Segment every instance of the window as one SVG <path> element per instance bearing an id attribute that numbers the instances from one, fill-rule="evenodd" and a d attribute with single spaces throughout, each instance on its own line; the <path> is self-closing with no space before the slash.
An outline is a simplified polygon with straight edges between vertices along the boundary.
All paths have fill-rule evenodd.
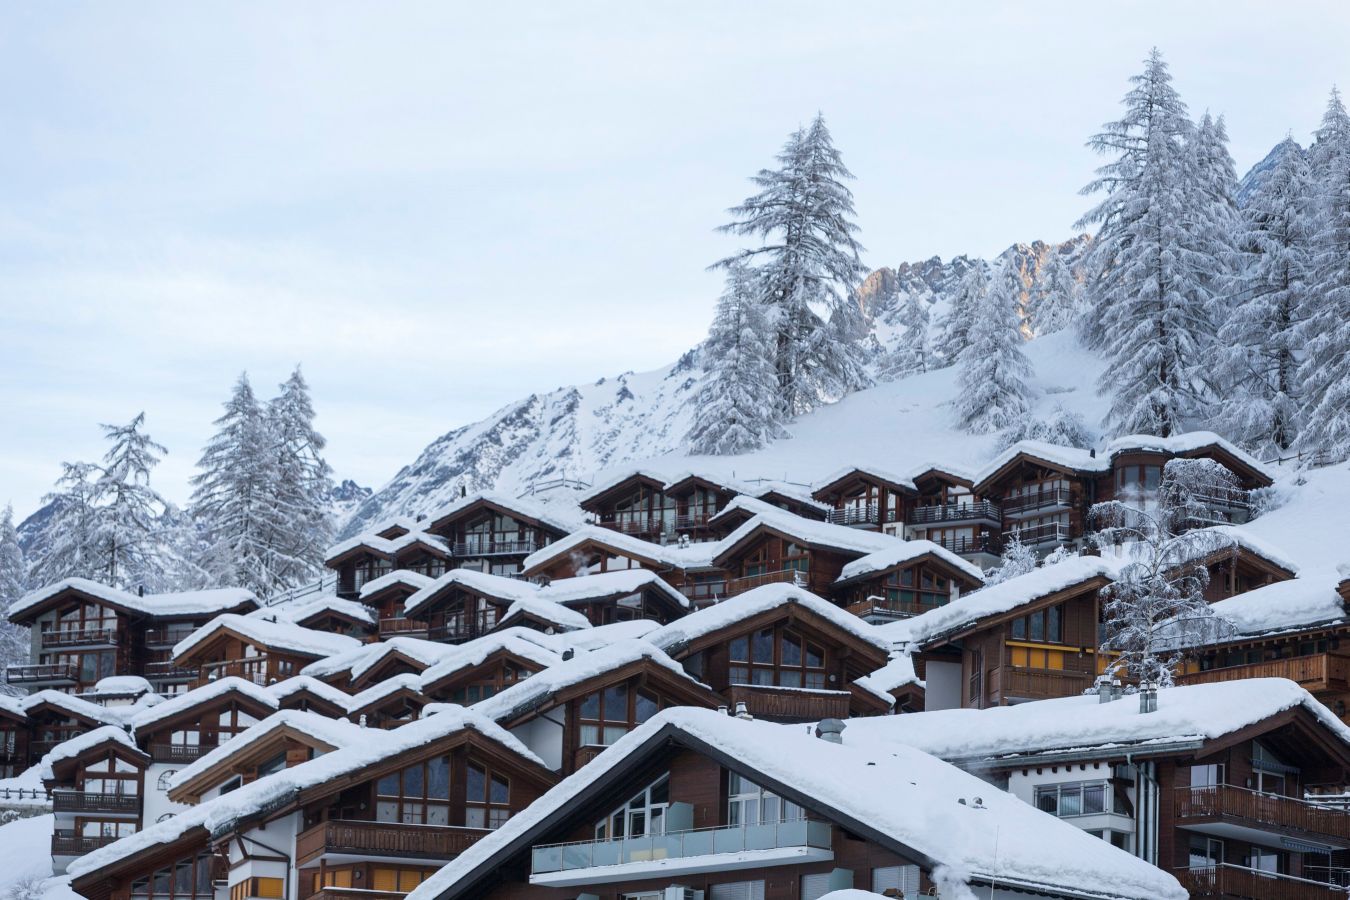
<path id="1" fill-rule="evenodd" d="M 665 834 L 665 815 L 670 803 L 668 775 L 663 775 L 634 796 L 625 804 L 597 823 L 594 830 L 596 840 L 615 840 L 627 837 L 638 837 L 648 834 Z"/>
<path id="2" fill-rule="evenodd" d="M 398 822 L 408 824 L 449 825 L 449 760 L 445 757 L 437 757 L 386 775 L 377 781 L 376 820 L 386 822 Z"/>
<path id="3" fill-rule="evenodd" d="M 472 828 L 496 829 L 504 824 L 511 814 L 509 803 L 510 788 L 509 779 L 471 761 L 466 769 L 466 802 L 465 825 Z"/>
<path id="4" fill-rule="evenodd" d="M 905 865 L 874 868 L 872 872 L 872 892 L 881 893 L 887 891 L 895 891 L 907 898 L 918 898 L 920 889 L 920 870 L 918 865 Z"/>
<path id="5" fill-rule="evenodd" d="M 1192 834 L 1190 838 L 1189 851 L 1189 867 L 1193 869 L 1198 868 L 1211 868 L 1216 867 L 1224 862 L 1224 843 L 1220 840 Z"/>
<path id="6" fill-rule="evenodd" d="M 709 900 L 765 900 L 764 881 L 758 881 L 743 881 L 711 885 L 709 893 Z"/>
<path id="7" fill-rule="evenodd" d="M 156 787 L 160 791 L 168 791 L 173 778 L 177 774 L 177 770 L 166 770 L 158 776 Z"/>
<path id="8" fill-rule="evenodd" d="M 821 689 L 827 686 L 827 657 L 825 649 L 784 626 L 777 626 L 732 639 L 729 644 L 730 665 L 729 680 L 732 684 L 772 685 Z"/>
<path id="9" fill-rule="evenodd" d="M 182 900 L 186 898 L 199 898 L 203 900 L 214 900 L 213 876 L 215 859 L 208 853 L 202 853 L 155 871 L 151 876 L 133 881 L 130 893 L 137 900 L 152 898 L 159 900 Z"/>
<path id="10" fill-rule="evenodd" d="M 1014 619 L 1010 624 L 1011 639 L 1041 643 L 1063 643 L 1063 612 L 1062 605 L 1057 605 Z"/>
<path id="11" fill-rule="evenodd" d="M 1221 764 L 1190 766 L 1190 788 L 1214 787 L 1225 783 L 1225 766 Z"/>
<path id="12" fill-rule="evenodd" d="M 580 723 L 579 737 L 581 746 L 607 746 L 613 744 L 635 726 L 650 719 L 659 710 L 659 701 L 657 697 L 644 691 L 630 689 L 628 683 L 621 683 L 587 695 L 579 701 L 578 718 Z"/>
<path id="13" fill-rule="evenodd" d="M 231 900 L 246 900 L 246 898 L 266 898 L 266 900 L 280 900 L 283 896 L 283 878 L 252 877 L 230 886 L 230 894 Z"/>
<path id="14" fill-rule="evenodd" d="M 378 867 L 373 870 L 371 889 L 381 891 L 408 893 L 419 885 L 429 876 L 429 872 L 419 869 Z"/>
<path id="15" fill-rule="evenodd" d="M 726 821 L 728 825 L 751 825 L 800 820 L 806 817 L 805 810 L 798 805 L 760 787 L 737 773 L 728 772 L 728 805 Z"/>
<path id="16" fill-rule="evenodd" d="M 1108 813 L 1112 811 L 1111 790 L 1108 782 L 1100 781 L 1037 786 L 1035 792 L 1035 805 L 1040 810 L 1059 817 L 1068 817 Z"/>

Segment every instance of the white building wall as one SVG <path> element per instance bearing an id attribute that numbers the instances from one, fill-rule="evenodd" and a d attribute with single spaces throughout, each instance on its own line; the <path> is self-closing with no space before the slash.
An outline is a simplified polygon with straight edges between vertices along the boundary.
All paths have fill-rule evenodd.
<path id="1" fill-rule="evenodd" d="M 960 663 L 936 661 L 928 661 L 925 666 L 925 710 L 930 711 L 935 710 L 960 708 L 962 695 L 962 667 Z"/>
<path id="2" fill-rule="evenodd" d="M 145 774 L 143 809 L 143 826 L 148 827 L 161 820 L 163 816 L 170 814 L 176 815 L 188 807 L 184 804 L 177 803 L 168 799 L 167 792 L 168 776 L 186 767 L 180 764 L 152 762 Z"/>
<path id="3" fill-rule="evenodd" d="M 542 759 L 547 767 L 554 771 L 560 770 L 562 766 L 563 732 L 564 712 L 560 709 L 556 709 L 543 716 L 538 716 L 511 730 L 511 733 Z"/>

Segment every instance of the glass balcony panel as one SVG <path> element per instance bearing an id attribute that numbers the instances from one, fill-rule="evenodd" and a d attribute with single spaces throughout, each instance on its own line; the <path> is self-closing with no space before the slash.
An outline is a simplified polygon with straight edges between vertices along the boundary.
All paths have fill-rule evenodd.
<path id="1" fill-rule="evenodd" d="M 537 872 L 555 872 L 562 869 L 563 861 L 562 847 L 536 847 L 532 851 L 532 871 Z"/>
<path id="2" fill-rule="evenodd" d="M 684 856 L 694 856 L 710 854 L 714 852 L 714 841 L 715 831 L 704 830 L 687 832 L 682 835 L 682 851 Z"/>
<path id="3" fill-rule="evenodd" d="M 745 850 L 760 850 L 773 849 L 777 844 L 776 835 L 777 825 L 773 824 L 749 825 L 744 829 L 745 837 Z"/>
<path id="4" fill-rule="evenodd" d="M 578 844 L 568 845 L 561 848 L 561 870 L 583 868 L 592 865 L 592 851 L 594 844 Z"/>
<path id="5" fill-rule="evenodd" d="M 592 860 L 591 865 L 614 865 L 621 862 L 622 843 L 618 841 L 607 841 L 593 844 Z"/>
<path id="6" fill-rule="evenodd" d="M 713 831 L 713 853 L 721 853 L 738 852 L 744 848 L 744 841 L 743 830 L 739 828 L 731 828 Z"/>

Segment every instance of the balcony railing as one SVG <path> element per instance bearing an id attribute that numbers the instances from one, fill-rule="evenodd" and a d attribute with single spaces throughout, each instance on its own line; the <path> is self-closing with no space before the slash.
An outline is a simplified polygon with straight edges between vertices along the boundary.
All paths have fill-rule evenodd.
<path id="1" fill-rule="evenodd" d="M 1271 677 L 1284 678 L 1295 681 L 1309 690 L 1325 690 L 1335 686 L 1342 687 L 1350 683 L 1350 658 L 1325 653 L 1313 655 L 1258 662 L 1205 670 L 1184 674 L 1178 679 L 1185 684 L 1198 684 Z"/>
<path id="2" fill-rule="evenodd" d="M 116 645 L 118 640 L 118 629 L 113 628 L 73 629 L 57 629 L 45 630 L 40 633 L 41 646 L 45 648 L 109 645 Z"/>
<path id="3" fill-rule="evenodd" d="M 1055 488 L 1025 495 L 1008 497 L 1001 502 L 1002 514 L 1006 517 L 1018 517 L 1044 510 L 1066 508 L 1072 504 L 1072 494 L 1069 488 Z"/>
<path id="4" fill-rule="evenodd" d="M 524 540 L 471 540 L 455 543 L 452 547 L 452 555 L 458 557 L 472 557 L 506 555 L 528 555 L 538 549 L 538 542 L 532 538 Z"/>
<path id="5" fill-rule="evenodd" d="M 227 660 L 205 664 L 201 668 L 199 677 L 203 683 L 229 676 L 238 677 L 262 686 L 267 685 L 271 679 L 267 671 L 268 657 L 254 657 L 244 660 Z"/>
<path id="6" fill-rule="evenodd" d="M 53 856 L 81 856 L 94 850 L 108 845 L 119 839 L 116 835 L 84 835 L 71 831 L 55 831 L 51 840 L 51 851 Z"/>
<path id="7" fill-rule="evenodd" d="M 190 679 L 198 676 L 198 669 L 178 666 L 168 661 L 146 663 L 144 669 L 145 677 L 152 680 Z"/>
<path id="8" fill-rule="evenodd" d="M 1174 873 L 1193 898 L 1214 898 L 1250 900 L 1345 900 L 1349 895 L 1346 888 L 1314 880 L 1256 870 L 1224 863 L 1213 866 L 1178 870 Z"/>
<path id="9" fill-rule="evenodd" d="M 306 900 L 402 900 L 407 895 L 402 892 L 379 891 L 362 888 L 345 888 L 333 886 L 325 886 L 318 889 L 316 893 L 310 895 Z"/>
<path id="10" fill-rule="evenodd" d="M 85 812 L 139 814 L 141 807 L 141 798 L 137 795 L 129 795 L 68 790 L 54 790 L 52 794 L 54 812 Z"/>
<path id="11" fill-rule="evenodd" d="M 378 628 L 380 637 L 401 636 L 418 636 L 425 637 L 428 633 L 428 626 L 426 622 L 399 617 L 380 618 Z"/>
<path id="12" fill-rule="evenodd" d="M 534 846 L 531 852 L 531 876 L 536 876 L 590 868 L 662 861 L 668 866 L 670 860 L 751 851 L 809 847 L 828 851 L 832 845 L 832 829 L 829 823 L 803 820 L 754 825 L 721 827 L 648 835 L 612 841 L 594 841 Z"/>
<path id="13" fill-rule="evenodd" d="M 728 690 L 728 697 L 733 708 L 743 701 L 749 713 L 758 718 L 786 721 L 818 721 L 825 718 L 845 719 L 849 717 L 850 695 L 845 691 L 799 689 L 759 685 L 731 685 Z"/>
<path id="14" fill-rule="evenodd" d="M 150 745 L 151 758 L 157 762 L 166 762 L 183 764 L 192 762 L 202 757 L 216 748 L 217 744 L 170 744 L 159 743 Z"/>
<path id="15" fill-rule="evenodd" d="M 1046 669 L 1008 665 L 991 669 L 987 687 L 991 696 L 995 693 L 1004 698 L 1039 699 L 1050 699 L 1080 695 L 1093 684 L 1095 676 L 1091 672 L 1068 669 Z"/>
<path id="16" fill-rule="evenodd" d="M 147 647 L 155 647 L 159 648 L 172 647 L 186 638 L 194 632 L 196 628 L 188 627 L 175 627 L 171 628 L 150 629 L 145 632 L 145 643 Z"/>
<path id="17" fill-rule="evenodd" d="M 892 600 L 879 596 L 871 596 L 864 600 L 848 604 L 847 611 L 858 617 L 891 620 L 907 618 L 922 614 L 946 604 L 947 598 L 943 597 L 943 602 L 934 604 L 911 601 Z"/>
<path id="18" fill-rule="evenodd" d="M 79 667 L 73 664 L 30 664 L 26 665 L 8 666 L 6 670 L 6 682 L 12 684 L 61 683 L 67 682 L 74 683 L 78 681 Z"/>
<path id="19" fill-rule="evenodd" d="M 1337 838 L 1342 841 L 1350 840 L 1350 816 L 1341 811 L 1289 797 L 1255 791 L 1230 785 L 1177 788 L 1174 798 L 1175 817 L 1179 822 L 1190 823 L 1200 821 L 1240 821 L 1252 826 L 1284 831 L 1294 831 Z"/>
<path id="20" fill-rule="evenodd" d="M 726 596 L 733 596 L 767 584 L 788 583 L 803 587 L 808 584 L 808 572 L 801 570 L 788 568 L 771 572 L 737 578 L 726 582 Z"/>
<path id="21" fill-rule="evenodd" d="M 860 525 L 880 525 L 880 507 L 876 504 L 868 504 L 834 509 L 829 511 L 826 516 L 826 521 L 832 524 L 849 526 Z"/>
<path id="22" fill-rule="evenodd" d="M 963 556 L 978 554 L 986 554 L 996 556 L 1002 554 L 1002 545 L 998 536 L 991 534 L 970 536 L 945 536 L 931 537 L 927 538 L 952 553 Z"/>
<path id="23" fill-rule="evenodd" d="M 987 500 L 974 501 L 976 502 L 917 507 L 910 511 L 907 524 L 916 525 L 980 521 L 1000 523 L 1002 514 L 999 505 Z"/>
<path id="24" fill-rule="evenodd" d="M 678 589 L 691 601 L 697 604 L 713 602 L 727 595 L 727 582 L 723 580 L 685 584 Z"/>
<path id="25" fill-rule="evenodd" d="M 1073 540 L 1068 524 L 1053 522 L 1026 528 L 1016 528 L 1004 533 L 1003 537 L 1006 544 L 1015 537 L 1024 545 L 1034 547 L 1053 544 L 1055 545 L 1069 543 Z"/>
<path id="26" fill-rule="evenodd" d="M 714 511 L 700 511 L 681 515 L 677 515 L 675 522 L 676 529 L 681 530 L 692 530 L 706 527 L 710 519 L 717 513 Z"/>
<path id="27" fill-rule="evenodd" d="M 302 865 L 326 853 L 423 859 L 444 862 L 460 854 L 490 832 L 485 829 L 353 820 L 328 820 L 300 833 L 295 840 L 296 865 Z"/>
<path id="28" fill-rule="evenodd" d="M 599 517 L 598 524 L 609 529 L 632 535 L 659 535 L 671 530 L 669 521 L 660 516 L 636 515 L 608 515 Z"/>

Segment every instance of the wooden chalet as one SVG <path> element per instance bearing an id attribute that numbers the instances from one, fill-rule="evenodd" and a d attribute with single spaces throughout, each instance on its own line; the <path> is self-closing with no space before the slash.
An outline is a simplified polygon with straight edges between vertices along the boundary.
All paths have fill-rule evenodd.
<path id="1" fill-rule="evenodd" d="M 477 494 L 460 500 L 431 519 L 425 530 L 445 540 L 455 566 L 503 576 L 517 574 L 525 557 L 564 536 L 581 523 L 569 521 L 554 514 L 539 504 L 490 494 Z"/>
<path id="2" fill-rule="evenodd" d="M 24 709 L 24 704 L 18 698 L 2 697 L 0 701 L 0 778 L 12 778 L 27 769 L 30 764 L 30 749 L 31 729 L 28 716 Z"/>
<path id="3" fill-rule="evenodd" d="M 648 635 L 648 640 L 679 662 L 690 676 L 718 691 L 729 708 L 768 720 L 806 722 L 889 713 L 888 696 L 855 683 L 885 664 L 890 643 L 850 614 L 804 590 L 788 585 L 767 585 L 699 611 Z"/>
<path id="4" fill-rule="evenodd" d="M 668 499 L 665 493 L 666 482 L 662 476 L 650 472 L 636 471 L 606 484 L 595 486 L 578 500 L 578 506 L 591 517 L 593 524 L 631 536 L 655 542 L 676 534 L 676 509 L 673 501 Z"/>
<path id="5" fill-rule="evenodd" d="M 423 709 L 429 701 L 420 688 L 421 674 L 405 673 L 386 678 L 354 695 L 349 703 L 348 714 L 350 720 L 371 728 L 390 729 L 398 727 L 419 718 Z"/>
<path id="6" fill-rule="evenodd" d="M 83 734 L 48 757 L 49 770 L 44 776 L 43 784 L 51 794 L 54 823 L 51 850 L 54 873 L 62 874 L 72 859 L 141 830 L 145 776 L 149 760 L 118 726 L 106 725 Z"/>
<path id="7" fill-rule="evenodd" d="M 418 675 L 445 657 L 451 649 L 442 644 L 417 638 L 397 637 L 371 645 L 352 660 L 347 670 L 349 679 L 346 686 L 352 690 L 361 691 L 392 678 L 407 675 Z"/>
<path id="8" fill-rule="evenodd" d="M 872 469 L 853 467 L 835 474 L 812 491 L 812 498 L 831 507 L 824 520 L 832 524 L 880 532 L 887 523 L 903 523 L 909 508 L 917 497 L 917 490 L 911 481 Z"/>
<path id="9" fill-rule="evenodd" d="M 351 600 L 359 599 L 366 584 L 382 578 L 395 570 L 411 571 L 429 578 L 437 577 L 452 566 L 450 549 L 443 538 L 421 531 L 410 531 L 390 540 L 373 534 L 358 535 L 329 548 L 325 557 L 324 565 L 337 573 L 336 595 Z"/>
<path id="10" fill-rule="evenodd" d="M 298 605 L 286 611 L 284 618 L 304 628 L 351 637 L 362 641 L 376 639 L 378 631 L 377 617 L 369 607 L 362 603 L 333 596 L 329 596 Z"/>
<path id="11" fill-rule="evenodd" d="M 17 734 L 15 739 L 16 761 L 24 758 L 19 753 L 26 744 L 27 751 L 25 768 L 37 764 L 48 753 L 81 734 L 118 721 L 120 717 L 98 705 L 52 690 L 42 690 L 21 701 L 21 709 L 26 718 L 26 740 Z"/>
<path id="12" fill-rule="evenodd" d="M 492 635 L 479 638 L 461 646 L 462 652 L 439 663 L 424 672 L 421 681 L 421 691 L 428 699 L 468 706 L 495 695 L 561 661 L 559 654 L 535 642 L 529 629 L 506 629 Z"/>
<path id="13" fill-rule="evenodd" d="M 984 568 L 996 565 L 1002 550 L 1001 535 L 1002 518 L 999 505 L 974 494 L 972 477 L 946 468 L 928 465 L 910 477 L 917 493 L 906 514 L 904 522 L 888 524 L 884 530 L 913 540 L 928 540 Z"/>
<path id="14" fill-rule="evenodd" d="M 920 614 L 946 604 L 983 585 L 983 577 L 979 569 L 939 545 L 915 539 L 893 549 L 870 554 L 846 565 L 832 587 L 831 594 L 853 614 L 874 625 Z"/>
<path id="15" fill-rule="evenodd" d="M 177 645 L 173 662 L 176 667 L 196 670 L 194 685 L 202 685 L 225 676 L 238 676 L 259 685 L 269 685 L 286 680 L 314 661 L 357 648 L 361 643 L 346 636 L 313 631 L 288 622 L 234 615 L 223 615 L 217 617 Z"/>
<path id="16" fill-rule="evenodd" d="M 102 678 L 124 675 L 144 676 L 162 694 L 183 690 L 193 674 L 174 665 L 170 655 L 175 644 L 220 613 L 242 613 L 258 608 L 253 594 L 241 588 L 151 595 L 123 591 L 80 578 L 69 578 L 24 596 L 10 608 L 9 617 L 12 623 L 31 628 L 31 663 L 7 667 L 6 683 L 31 690 L 50 688 L 76 693 L 89 692 Z"/>
<path id="17" fill-rule="evenodd" d="M 243 678 L 226 676 L 205 687 L 194 690 L 141 712 L 133 719 L 136 743 L 148 756 L 152 763 L 177 768 L 192 762 L 274 713 L 279 707 L 278 701 L 266 690 Z"/>
<path id="18" fill-rule="evenodd" d="M 334 719 L 346 716 L 350 695 L 334 686 L 312 676 L 298 675 L 270 687 L 268 692 L 278 699 L 280 709 L 314 713 Z"/>
<path id="19" fill-rule="evenodd" d="M 360 602 L 371 609 L 378 625 L 378 638 L 382 640 L 397 636 L 425 638 L 427 634 L 426 623 L 404 616 L 407 599 L 434 582 L 434 578 L 411 570 L 398 569 L 365 584 L 359 593 Z"/>
<path id="20" fill-rule="evenodd" d="M 595 526 L 585 526 L 528 558 L 522 575 L 534 581 L 547 582 L 606 573 L 643 569 L 655 573 L 668 585 L 684 594 L 695 605 L 706 605 L 726 595 L 726 575 L 711 559 L 720 543 L 705 542 L 683 546 L 661 545 Z"/>
<path id="21" fill-rule="evenodd" d="M 797 585 L 821 596 L 829 596 L 845 565 L 870 553 L 886 550 L 902 542 L 889 536 L 821 522 L 812 522 L 783 514 L 759 516 L 746 523 L 718 544 L 719 551 L 712 561 L 713 567 L 728 573 L 723 596 L 734 596 L 763 585 L 781 583 Z"/>

